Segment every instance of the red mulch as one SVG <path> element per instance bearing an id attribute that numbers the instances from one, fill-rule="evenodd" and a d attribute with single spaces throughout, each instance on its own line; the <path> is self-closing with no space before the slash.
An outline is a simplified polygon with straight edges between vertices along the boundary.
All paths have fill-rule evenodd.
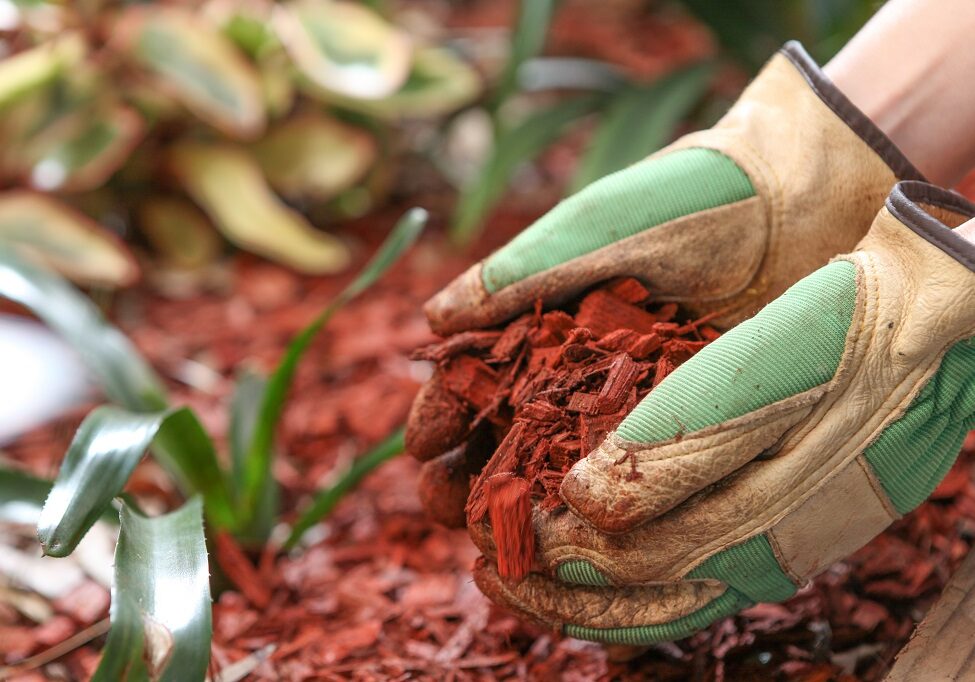
<path id="1" fill-rule="evenodd" d="M 213 665 L 220 669 L 272 643 L 278 648 L 247 679 L 488 679 L 517 677 L 539 679 L 806 679 L 878 679 L 968 549 L 975 530 L 975 487 L 970 478 L 975 447 L 970 446 L 931 500 L 858 553 L 834 567 L 785 605 L 759 605 L 683 642 L 655 647 L 629 664 L 610 663 L 602 647 L 551 635 L 490 606 L 470 580 L 469 569 L 477 553 L 463 531 L 448 530 L 425 520 L 415 491 L 419 465 L 408 457 L 397 458 L 377 471 L 339 505 L 307 550 L 290 556 L 241 555 L 225 542 L 216 551 L 226 573 L 247 586 L 247 591 L 226 590 L 215 599 Z M 281 434 L 282 453 L 275 470 L 285 489 L 285 509 L 291 510 L 353 457 L 402 423 L 419 381 L 430 373 L 426 363 L 409 361 L 411 350 L 430 341 L 418 304 L 468 262 L 464 257 L 444 257 L 443 243 L 429 237 L 373 291 L 335 318 L 301 369 Z M 194 405 L 213 434 L 224 434 L 233 367 L 246 360 L 268 369 L 289 336 L 313 317 L 342 283 L 296 276 L 246 256 L 236 260 L 230 287 L 186 300 L 167 300 L 145 289 L 118 302 L 117 318 L 169 381 L 175 400 Z M 91 620 L 75 604 L 58 607 L 56 620 L 33 630 L 15 614 L 0 610 L 0 661 L 11 663 L 69 635 Z M 82 412 L 24 437 L 7 453 L 36 473 L 52 474 Z M 78 680 L 96 664 L 100 639 L 61 660 Z M 173 495 L 152 463 L 141 467 L 133 485 L 144 494 Z M 206 390 L 186 386 L 187 360 L 208 365 L 217 374 Z M 363 240 L 375 245 L 394 217 L 390 214 L 358 228 Z M 492 240 L 499 242 L 526 221 L 526 216 L 500 215 Z M 841 678 L 844 669 L 856 671 L 856 677 Z"/>
<path id="2" fill-rule="evenodd" d="M 543 312 L 540 305 L 498 330 L 463 332 L 419 351 L 414 358 L 437 362 L 433 385 L 440 389 L 425 396 L 438 406 L 418 428 L 440 435 L 442 452 L 485 422 L 497 440 L 479 444 L 493 453 L 474 483 L 466 508 L 470 524 L 481 521 L 489 510 L 501 576 L 521 580 L 530 570 L 534 549 L 530 520 L 531 497 L 545 510 L 562 505 L 558 492 L 564 474 L 578 459 L 598 445 L 642 399 L 674 369 L 719 335 L 702 320 L 677 322 L 677 304 L 654 305 L 649 291 L 635 279 L 622 279 L 602 285 L 561 310 Z M 419 438 L 412 431 L 406 435 L 409 450 Z M 422 448 L 430 448 L 429 437 L 422 438 Z"/>

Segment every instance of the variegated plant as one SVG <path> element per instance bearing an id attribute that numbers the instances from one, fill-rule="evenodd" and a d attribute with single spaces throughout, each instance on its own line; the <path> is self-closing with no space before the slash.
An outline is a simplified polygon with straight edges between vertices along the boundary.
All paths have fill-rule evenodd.
<path id="1" fill-rule="evenodd" d="M 294 208 L 337 207 L 313 214 L 342 215 L 342 206 L 375 204 L 378 183 L 368 181 L 372 170 L 385 160 L 379 139 L 405 119 L 440 117 L 476 98 L 482 86 L 475 71 L 447 49 L 425 43 L 367 5 L 349 0 L 225 0 L 134 3 L 95 2 L 71 3 L 39 1 L 11 4 L 0 46 L 0 124 L 0 239 L 28 258 L 54 268 L 77 282 L 106 287 L 126 286 L 140 271 L 122 236 L 132 234 L 169 265 L 188 269 L 210 261 L 222 247 L 214 227 L 231 243 L 306 273 L 326 274 L 343 269 L 349 260 L 346 244 Z"/>

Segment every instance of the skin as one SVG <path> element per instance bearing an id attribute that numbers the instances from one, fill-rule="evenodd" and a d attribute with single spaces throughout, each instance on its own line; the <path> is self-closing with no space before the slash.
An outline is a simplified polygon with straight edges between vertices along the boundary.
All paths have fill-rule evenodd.
<path id="1" fill-rule="evenodd" d="M 975 100 L 970 85 L 975 68 L 975 51 L 972 47 L 972 32 L 975 27 L 975 4 L 969 0 L 889 0 L 823 69 L 846 96 L 881 128 L 932 183 L 948 187 L 955 185 L 975 164 Z"/>

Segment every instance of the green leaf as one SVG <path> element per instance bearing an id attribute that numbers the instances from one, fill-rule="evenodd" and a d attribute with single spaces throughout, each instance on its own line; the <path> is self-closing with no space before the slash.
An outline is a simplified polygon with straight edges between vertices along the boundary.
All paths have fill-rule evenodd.
<path id="1" fill-rule="evenodd" d="M 54 556 L 67 556 L 121 491 L 150 444 L 155 444 L 154 453 L 187 490 L 202 492 L 207 505 L 207 512 L 218 526 L 226 527 L 233 523 L 232 508 L 212 443 L 191 411 L 185 408 L 151 413 L 134 413 L 110 406 L 104 406 L 91 411 L 76 433 L 42 511 L 38 526 L 38 536 L 47 554 Z"/>
<path id="2" fill-rule="evenodd" d="M 46 126 L 24 142 L 11 161 L 16 165 L 14 170 L 35 188 L 44 191 L 82 191 L 100 187 L 123 164 L 143 136 L 144 126 L 141 117 L 132 109 L 116 103 L 103 103 L 98 105 L 79 107 Z"/>
<path id="3" fill-rule="evenodd" d="M 519 4 L 519 15 L 512 36 L 509 56 L 496 88 L 492 108 L 496 110 L 518 87 L 518 72 L 523 63 L 538 55 L 543 49 L 546 37 L 558 0 L 522 0 Z"/>
<path id="4" fill-rule="evenodd" d="M 248 448 L 252 440 L 267 387 L 267 378 L 258 372 L 245 371 L 238 377 L 231 403 L 228 439 L 230 446 L 234 492 L 239 497 L 243 494 Z M 236 536 L 243 541 L 259 544 L 269 536 L 277 517 L 280 491 L 277 482 L 271 474 L 264 481 L 255 506 L 245 524 L 237 528 Z"/>
<path id="5" fill-rule="evenodd" d="M 52 483 L 18 470 L 0 468 L 0 521 L 22 524 L 36 524 L 45 500 L 51 488 Z"/>
<path id="6" fill-rule="evenodd" d="M 271 185 L 282 194 L 288 197 L 318 200 L 328 199 L 349 188 L 362 178 L 378 157 L 378 149 L 374 138 L 361 128 L 355 127 L 323 114 L 310 112 L 288 120 L 269 132 L 254 148 L 255 155 Z"/>
<path id="7" fill-rule="evenodd" d="M 30 260 L 48 267 L 79 283 L 111 287 L 125 286 L 135 281 L 140 273 L 135 260 L 119 238 L 86 216 L 45 195 L 22 190 L 0 193 L 0 242 Z"/>
<path id="8" fill-rule="evenodd" d="M 366 475 L 381 464 L 404 450 L 404 428 L 400 429 L 365 454 L 353 461 L 349 468 L 332 486 L 317 493 L 312 502 L 302 513 L 293 526 L 284 546 L 285 551 L 293 548 L 308 529 L 326 517 L 343 497 L 357 486 Z"/>
<path id="9" fill-rule="evenodd" d="M 0 110 L 47 85 L 59 75 L 65 67 L 82 60 L 85 50 L 83 41 L 78 34 L 69 34 L 52 42 L 46 43 L 0 60 Z"/>
<path id="10" fill-rule="evenodd" d="M 178 267 L 191 269 L 212 263 L 218 256 L 221 249 L 221 243 L 215 231 L 202 213 L 191 203 L 181 198 L 152 195 L 139 207 L 139 227 L 153 247 L 160 253 L 167 264 Z"/>
<path id="11" fill-rule="evenodd" d="M 601 101 L 600 95 L 587 95 L 559 103 L 531 114 L 517 125 L 499 133 L 491 155 L 475 181 L 463 189 L 454 213 L 450 234 L 457 242 L 468 243 L 478 232 L 484 216 L 501 196 L 518 167 L 534 158 L 558 138 L 570 123 L 596 110 Z"/>
<path id="12" fill-rule="evenodd" d="M 101 662 L 93 677 L 93 682 L 148 679 L 175 682 L 203 680 L 207 673 L 212 633 L 211 603 L 208 564 L 199 499 L 192 499 L 175 512 L 155 518 L 146 518 L 125 504 L 120 513 L 121 530 L 115 556 L 115 574 L 112 592 L 111 627 Z"/>
<path id="13" fill-rule="evenodd" d="M 720 3 L 709 0 L 681 0 L 683 4 L 713 31 L 725 49 L 752 71 L 757 71 L 762 65 L 782 44 L 786 39 L 795 38 L 808 42 L 809 35 L 804 35 L 804 27 L 793 18 L 796 12 L 801 12 L 800 4 L 807 0 L 726 0 Z"/>
<path id="14" fill-rule="evenodd" d="M 28 264 L 0 244 L 0 295 L 26 307 L 61 336 L 77 350 L 111 400 L 133 411 L 155 411 L 165 407 L 167 401 L 162 383 L 145 360 L 140 356 L 132 344 L 119 330 L 108 324 L 90 300 L 58 276 Z"/>
<path id="15" fill-rule="evenodd" d="M 301 214 L 284 205 L 269 187 L 256 161 L 243 149 L 227 144 L 210 144 L 185 142 L 170 150 L 171 166 L 188 193 L 204 210 L 223 234 L 231 241 L 241 247 L 309 274 L 328 274 L 340 271 L 348 265 L 349 255 L 346 246 L 337 238 L 313 228 Z"/>
<path id="16" fill-rule="evenodd" d="M 356 297 L 381 277 L 416 240 L 422 231 L 428 217 L 425 209 L 413 208 L 402 217 L 373 257 L 350 284 L 334 299 L 318 317 L 293 339 L 266 386 L 252 438 L 249 444 L 244 465 L 242 494 L 239 501 L 242 515 L 251 514 L 256 501 L 263 498 L 263 488 L 271 483 L 271 465 L 274 434 L 299 361 L 319 331 L 338 309 Z"/>
<path id="17" fill-rule="evenodd" d="M 257 135 L 264 129 L 265 117 L 260 80 L 255 70 L 229 39 L 197 13 L 180 7 L 154 5 L 128 6 L 113 30 L 123 49 L 153 76 L 161 90 L 181 103 L 201 119 L 230 135 L 249 138 Z"/>
<path id="18" fill-rule="evenodd" d="M 380 99 L 358 99 L 320 90 L 306 84 L 305 90 L 311 95 L 337 106 L 388 121 L 419 118 L 432 118 L 450 113 L 474 101 L 482 90 L 481 78 L 471 66 L 454 55 L 450 50 L 438 48 L 420 48 L 416 52 L 408 79 L 396 92 Z"/>
<path id="19" fill-rule="evenodd" d="M 376 99 L 390 95 L 403 85 L 409 72 L 413 48 L 410 38 L 370 9 L 350 2 L 334 2 L 330 0 L 294 0 L 275 6 L 272 22 L 280 40 L 303 75 L 322 88 L 351 98 Z"/>
<path id="20" fill-rule="evenodd" d="M 710 64 L 697 64 L 671 74 L 647 86 L 635 85 L 625 89 L 614 97 L 602 119 L 585 156 L 576 171 L 570 191 L 575 191 L 608 174 L 626 167 L 644 158 L 670 141 L 678 125 L 700 101 L 706 91 L 713 69 Z"/>

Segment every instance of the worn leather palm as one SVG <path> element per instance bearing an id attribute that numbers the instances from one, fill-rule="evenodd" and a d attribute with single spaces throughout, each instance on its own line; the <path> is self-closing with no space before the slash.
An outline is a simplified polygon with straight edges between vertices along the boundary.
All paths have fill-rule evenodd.
<path id="1" fill-rule="evenodd" d="M 618 644 L 642 644 L 683 637 L 719 618 L 761 601 L 783 601 L 811 577 L 857 549 L 928 497 L 954 462 L 966 433 L 975 426 L 975 247 L 955 231 L 958 226 L 975 237 L 975 206 L 956 194 L 918 181 L 897 184 L 859 246 L 803 279 L 753 317 L 722 336 L 668 376 L 597 450 L 576 464 L 563 481 L 560 493 L 569 510 L 533 514 L 538 548 L 535 573 L 520 583 L 502 581 L 490 560 L 481 560 L 474 573 L 478 585 L 492 600 L 577 637 Z M 471 527 L 472 537 L 486 555 L 494 553 L 489 527 Z"/>
<path id="2" fill-rule="evenodd" d="M 916 179 L 922 176 L 893 144 L 825 76 L 798 43 L 789 43 L 771 60 L 725 116 L 712 129 L 690 134 L 638 164 L 598 181 L 562 203 L 497 252 L 468 270 L 427 304 L 426 311 L 432 328 L 441 335 L 497 324 L 531 307 L 537 299 L 554 306 L 597 282 L 616 276 L 633 276 L 645 282 L 656 300 L 677 300 L 696 315 L 722 311 L 713 324 L 727 328 L 750 315 L 836 254 L 850 250 L 867 230 L 876 211 L 897 179 Z M 463 504 L 445 505 L 442 500 L 464 498 L 445 489 L 450 486 L 466 489 L 469 476 L 477 473 L 485 459 L 461 448 L 440 457 L 460 442 L 446 441 L 428 428 L 431 414 L 441 413 L 444 396 L 436 374 L 416 399 L 407 430 L 407 450 L 423 461 L 438 458 L 424 467 L 431 510 L 439 520 L 452 525 L 464 524 Z M 451 432 L 465 434 L 464 423 Z M 453 412 L 462 421 L 464 408 Z"/>

